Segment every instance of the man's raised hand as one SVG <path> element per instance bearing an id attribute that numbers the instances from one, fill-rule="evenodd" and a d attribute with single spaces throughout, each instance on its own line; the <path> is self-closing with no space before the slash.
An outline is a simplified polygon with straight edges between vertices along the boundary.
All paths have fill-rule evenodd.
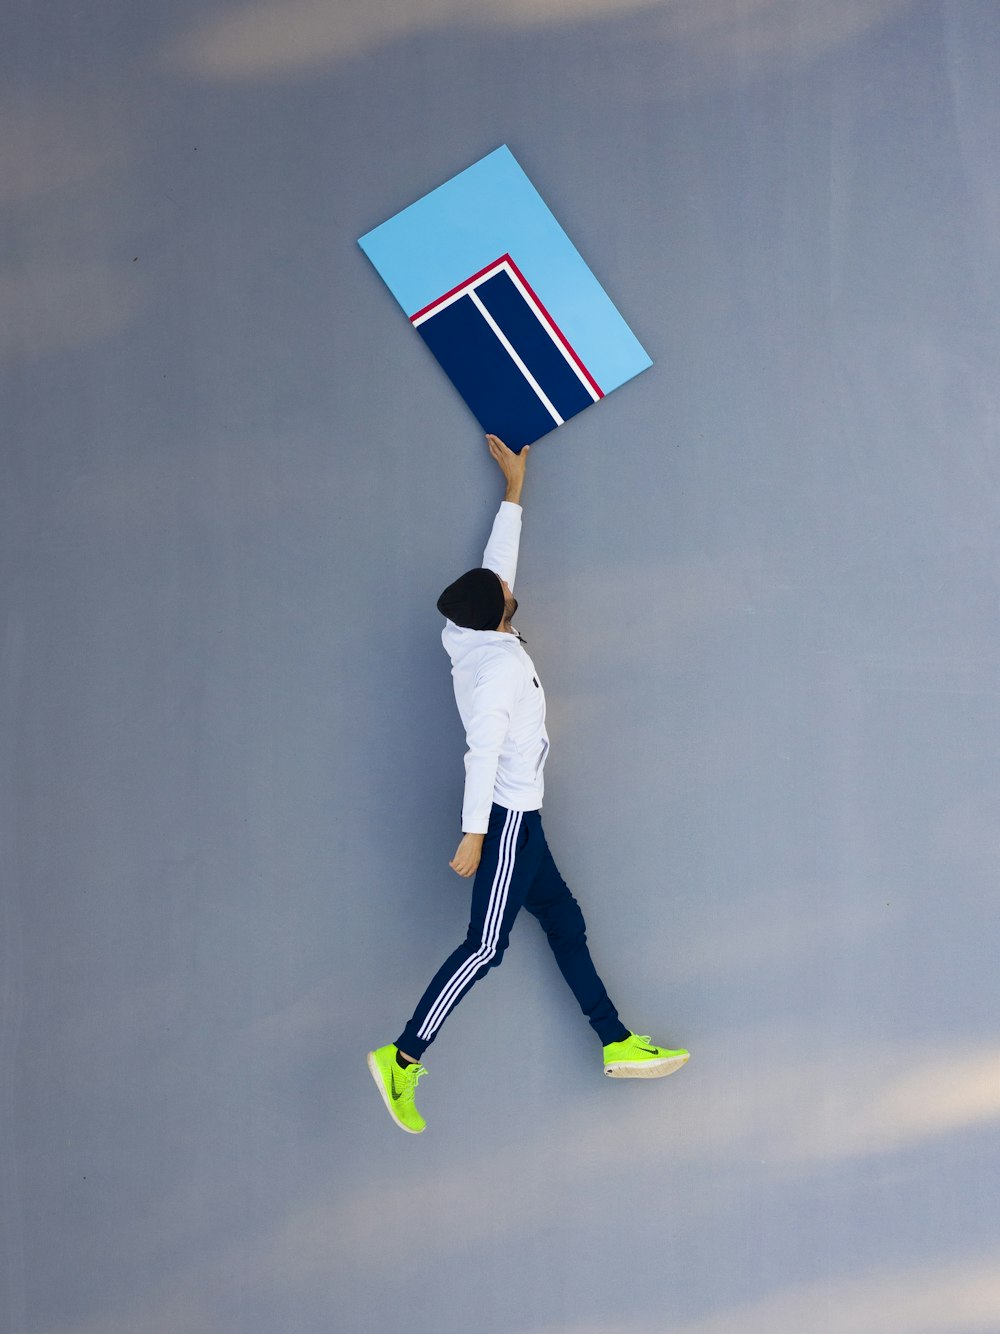
<path id="1" fill-rule="evenodd" d="M 503 473 L 506 483 L 506 491 L 505 500 L 519 504 L 525 475 L 525 469 L 530 446 L 525 446 L 519 454 L 512 451 L 495 435 L 487 434 L 486 438 L 490 452 Z"/>

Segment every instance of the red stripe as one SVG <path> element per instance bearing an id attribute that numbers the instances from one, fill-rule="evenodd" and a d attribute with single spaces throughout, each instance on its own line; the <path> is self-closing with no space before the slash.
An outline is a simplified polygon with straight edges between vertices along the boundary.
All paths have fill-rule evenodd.
<path id="1" fill-rule="evenodd" d="M 487 266 L 409 317 L 412 323 L 442 303 L 472 284 L 503 263 L 509 256 L 504 256 Z"/>
<path id="2" fill-rule="evenodd" d="M 603 398 L 604 394 L 542 302 L 510 256 L 506 255 L 502 257 L 508 262 L 558 338 L 577 366 L 597 394 L 599 398 Z"/>
<path id="3" fill-rule="evenodd" d="M 470 286 L 505 262 L 510 266 L 548 324 L 573 361 L 599 398 L 604 398 L 604 393 L 588 370 L 548 311 L 509 254 L 504 254 L 496 261 L 488 265 L 409 317 L 412 322 L 418 320 L 436 307 Z"/>

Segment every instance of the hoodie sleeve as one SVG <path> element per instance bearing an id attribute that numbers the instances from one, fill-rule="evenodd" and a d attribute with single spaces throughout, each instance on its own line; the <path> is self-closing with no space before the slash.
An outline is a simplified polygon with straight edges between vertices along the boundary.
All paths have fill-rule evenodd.
<path id="1" fill-rule="evenodd" d="M 522 506 L 513 502 L 504 501 L 500 504 L 483 557 L 483 567 L 493 570 L 513 589 L 518 557 L 522 517 Z"/>
<path id="2" fill-rule="evenodd" d="M 466 735 L 467 751 L 465 758 L 466 775 L 461 829 L 466 833 L 485 833 L 488 828 L 500 752 L 507 734 L 519 684 L 519 673 L 516 663 L 505 653 L 494 657 L 481 668 L 476 678 Z"/>

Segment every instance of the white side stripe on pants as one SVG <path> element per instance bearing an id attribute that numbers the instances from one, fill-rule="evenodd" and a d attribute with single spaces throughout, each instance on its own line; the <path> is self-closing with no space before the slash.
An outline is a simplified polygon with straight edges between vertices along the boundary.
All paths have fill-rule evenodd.
<path id="1" fill-rule="evenodd" d="M 502 830 L 497 865 L 485 917 L 481 944 L 474 954 L 460 966 L 431 1007 L 417 1034 L 422 1040 L 429 1041 L 444 1020 L 463 988 L 479 969 L 494 957 L 514 868 L 516 843 L 522 819 L 522 812 L 509 810 Z"/>

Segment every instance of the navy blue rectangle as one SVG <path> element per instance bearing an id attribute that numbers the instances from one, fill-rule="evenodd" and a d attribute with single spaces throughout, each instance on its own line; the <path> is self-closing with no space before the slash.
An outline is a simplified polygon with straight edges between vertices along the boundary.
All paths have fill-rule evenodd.
<path id="1" fill-rule="evenodd" d="M 418 331 L 477 419 L 485 432 L 498 435 L 513 450 L 518 451 L 555 427 L 556 423 L 470 297 L 463 296 L 419 324 Z"/>
<path id="2" fill-rule="evenodd" d="M 476 287 L 477 295 L 503 332 L 560 415 L 566 420 L 591 404 L 594 400 L 540 322 L 539 318 L 506 271 L 502 271 Z"/>

